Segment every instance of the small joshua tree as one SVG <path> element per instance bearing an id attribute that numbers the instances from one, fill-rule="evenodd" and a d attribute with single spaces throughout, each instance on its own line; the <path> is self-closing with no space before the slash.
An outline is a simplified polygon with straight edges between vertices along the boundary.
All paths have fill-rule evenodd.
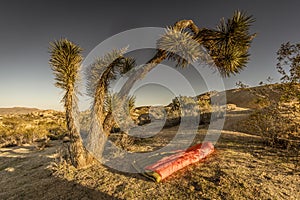
<path id="1" fill-rule="evenodd" d="M 51 56 L 50 61 L 50 65 L 54 73 L 56 82 L 56 87 L 63 89 L 65 92 L 64 96 L 62 100 L 64 104 L 66 115 L 67 127 L 69 132 L 69 136 L 71 141 L 69 147 L 70 160 L 74 166 L 79 168 L 84 167 L 92 163 L 93 159 L 84 147 L 80 135 L 79 127 L 77 126 L 77 122 L 75 116 L 78 111 L 77 102 L 77 97 L 76 95 L 77 89 L 76 85 L 79 78 L 79 70 L 81 65 L 82 59 L 81 53 L 82 49 L 80 47 L 66 39 L 62 39 L 51 43 L 50 52 Z"/>

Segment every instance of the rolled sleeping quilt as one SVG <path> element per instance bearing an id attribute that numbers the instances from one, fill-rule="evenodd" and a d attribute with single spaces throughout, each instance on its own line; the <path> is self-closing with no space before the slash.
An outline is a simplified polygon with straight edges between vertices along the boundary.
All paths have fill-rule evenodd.
<path id="1" fill-rule="evenodd" d="M 167 156 L 159 160 L 153 164 L 149 165 L 144 168 L 145 172 L 144 175 L 153 180 L 157 182 L 159 182 L 172 174 L 177 171 L 189 165 L 197 162 L 203 159 L 209 155 L 214 151 L 214 147 L 212 143 L 210 142 L 203 142 L 205 143 L 195 145 L 191 147 L 184 151 L 179 151 L 171 156 Z"/>

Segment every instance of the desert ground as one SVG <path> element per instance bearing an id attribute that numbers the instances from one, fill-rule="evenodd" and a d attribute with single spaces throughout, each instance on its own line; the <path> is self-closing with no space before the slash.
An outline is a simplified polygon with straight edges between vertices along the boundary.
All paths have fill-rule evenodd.
<path id="1" fill-rule="evenodd" d="M 239 132 L 239 125 L 253 113 L 254 105 L 248 102 L 247 106 L 244 99 L 240 99 L 240 104 L 232 95 L 242 95 L 230 90 L 232 94 L 229 98 L 231 104 L 235 103 L 237 106 L 228 110 L 225 116 L 226 121 L 218 141 L 215 146 L 216 151 L 203 161 L 189 166 L 173 174 L 161 182 L 156 183 L 137 173 L 127 173 L 118 171 L 102 165 L 97 165 L 84 169 L 76 169 L 61 161 L 61 150 L 66 144 L 61 139 L 51 140 L 40 149 L 39 141 L 18 146 L 0 148 L 0 199 L 296 199 L 300 199 L 300 190 L 299 155 L 285 149 L 267 146 L 262 137 L 256 134 Z M 173 138 L 178 129 L 178 125 L 171 127 L 165 128 L 158 134 L 141 142 L 134 143 L 131 148 L 137 150 L 163 147 Z M 206 134 L 208 125 L 200 125 L 193 143 L 200 143 Z M 189 133 L 189 126 L 184 130 Z"/>

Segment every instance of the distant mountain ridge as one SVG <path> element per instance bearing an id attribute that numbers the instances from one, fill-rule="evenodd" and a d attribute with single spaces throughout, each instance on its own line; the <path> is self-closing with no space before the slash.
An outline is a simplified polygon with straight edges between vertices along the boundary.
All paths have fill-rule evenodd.
<path id="1" fill-rule="evenodd" d="M 10 108 L 0 108 L 0 115 L 13 114 L 26 114 L 39 111 L 43 111 L 42 110 L 35 108 L 19 107 L 14 107 Z"/>
<path id="2" fill-rule="evenodd" d="M 267 94 L 273 100 L 279 101 L 281 93 L 276 92 L 272 91 L 276 88 L 281 87 L 281 84 L 268 84 L 270 85 L 265 85 L 253 87 L 245 88 L 236 88 L 218 92 L 219 91 L 212 91 L 203 93 L 196 96 L 198 98 L 202 98 L 209 99 L 210 97 L 214 97 L 216 102 L 221 101 L 224 96 L 223 94 L 226 93 L 226 104 L 235 104 L 236 106 L 244 108 L 256 109 L 260 106 L 257 103 L 258 96 L 255 93 Z M 27 114 L 33 112 L 44 112 L 48 111 L 52 112 L 62 112 L 49 109 L 42 109 L 22 107 L 13 107 L 11 108 L 0 108 L 0 115 L 13 114 Z M 139 112 L 144 112 L 148 111 L 152 107 L 157 107 L 155 106 L 140 106 L 135 108 L 142 111 Z M 170 104 L 163 106 L 164 107 L 172 106 L 170 101 Z M 300 84 L 299 89 L 300 91 Z"/>
<path id="3" fill-rule="evenodd" d="M 242 88 L 235 88 L 223 91 L 211 91 L 200 94 L 195 97 L 198 99 L 200 98 L 205 99 L 209 99 L 213 97 L 215 102 L 223 102 L 227 104 L 234 104 L 239 107 L 244 108 L 254 109 L 254 110 L 259 108 L 261 106 L 257 103 L 259 98 L 259 94 L 263 94 L 269 96 L 270 100 L 279 101 L 281 94 L 280 89 L 282 86 L 282 84 L 267 84 L 269 85 L 264 85 L 252 87 Z M 151 108 L 149 107 L 154 107 L 156 106 L 141 106 L 136 108 L 138 110 L 148 110 Z M 172 106 L 172 101 L 171 103 L 163 107 L 168 107 Z M 222 100 L 226 95 L 226 101 Z M 299 86 L 299 92 L 300 90 L 300 84 Z"/>

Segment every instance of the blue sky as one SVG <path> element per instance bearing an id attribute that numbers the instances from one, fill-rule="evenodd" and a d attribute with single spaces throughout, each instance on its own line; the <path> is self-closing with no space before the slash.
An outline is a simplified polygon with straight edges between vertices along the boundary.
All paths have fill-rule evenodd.
<path id="1" fill-rule="evenodd" d="M 49 57 L 48 48 L 51 41 L 65 37 L 80 45 L 84 50 L 84 57 L 102 41 L 118 33 L 129 29 L 141 27 L 165 27 L 173 24 L 180 19 L 191 19 L 200 27 L 214 28 L 222 17 L 230 17 L 236 9 L 241 9 L 252 15 L 257 19 L 250 31 L 258 33 L 251 47 L 251 59 L 246 69 L 239 74 L 223 81 L 227 89 L 235 87 L 235 83 L 240 80 L 247 84 L 254 86 L 271 75 L 275 82 L 279 77 L 275 70 L 276 60 L 276 52 L 282 43 L 290 41 L 296 43 L 300 40 L 300 14 L 299 10 L 300 2 L 295 0 L 280 1 L 262 0 L 235 1 L 231 0 L 193 1 L 188 0 L 182 1 L 150 1 L 146 2 L 138 1 L 55 1 L 35 1 L 31 0 L 23 1 L 12 0 L 1 2 L 0 13 L 0 95 L 0 107 L 11 107 L 16 106 L 35 107 L 45 109 L 62 109 L 60 102 L 62 91 L 54 87 L 54 78 L 48 63 Z M 166 88 L 154 86 L 145 86 L 137 91 L 139 105 L 151 103 L 151 96 L 146 97 L 145 93 L 157 92 L 152 102 L 154 104 L 164 104 L 173 96 L 167 91 L 163 92 Z"/>

